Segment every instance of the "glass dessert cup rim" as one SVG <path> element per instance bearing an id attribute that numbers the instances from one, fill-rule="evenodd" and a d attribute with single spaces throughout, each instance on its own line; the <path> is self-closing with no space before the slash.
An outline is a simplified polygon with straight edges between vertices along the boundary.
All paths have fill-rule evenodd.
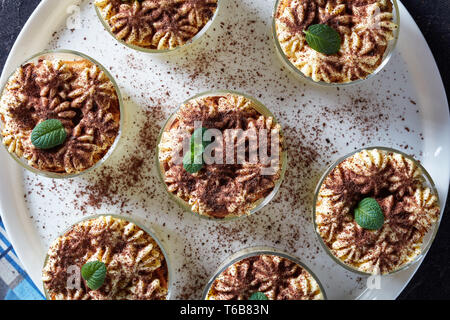
<path id="1" fill-rule="evenodd" d="M 281 47 L 280 42 L 279 44 L 276 28 L 276 15 L 279 3 L 284 0 L 276 0 L 274 10 L 272 16 L 272 36 L 278 57 L 289 70 L 302 79 L 312 84 L 325 87 L 341 87 L 359 84 L 370 79 L 379 73 L 387 64 L 391 58 L 396 47 L 398 41 L 400 29 L 400 14 L 397 0 L 390 0 L 393 5 L 393 20 L 398 27 L 393 31 L 394 39 L 388 41 L 388 44 L 380 64 L 375 70 L 364 78 L 346 82 L 333 82 L 329 83 L 322 80 L 320 81 L 314 81 L 311 77 L 307 76 L 300 70 L 289 60 Z"/>
<path id="2" fill-rule="evenodd" d="M 8 148 L 4 143 L 0 143 L 5 147 L 7 153 L 23 168 L 33 173 L 50 178 L 61 179 L 73 178 L 87 173 L 101 166 L 111 155 L 115 151 L 122 136 L 122 132 L 124 123 L 124 108 L 122 96 L 119 88 L 114 78 L 106 68 L 96 60 L 85 54 L 77 51 L 65 49 L 58 49 L 54 50 L 44 50 L 38 53 L 34 54 L 16 67 L 6 80 L 1 89 L 0 95 L 3 95 L 7 85 L 12 77 L 20 67 L 37 59 L 49 55 L 66 55 L 87 60 L 101 69 L 106 75 L 113 85 L 116 92 L 119 104 L 120 119 L 119 122 L 119 129 L 116 137 L 113 143 L 103 157 L 100 159 L 93 165 L 85 170 L 74 173 L 63 173 L 41 170 L 28 164 L 25 158 L 18 156 L 14 153 L 9 152 Z M 4 123 L 0 119 L 0 129 L 4 128 Z M 3 138 L 3 137 L 0 133 L 0 137 Z"/>
<path id="3" fill-rule="evenodd" d="M 393 275 L 410 267 L 425 256 L 433 243 L 439 228 L 442 217 L 442 210 L 440 203 L 439 195 L 431 176 L 421 164 L 420 162 L 402 151 L 392 148 L 380 146 L 368 146 L 353 151 L 341 157 L 334 162 L 325 170 L 316 186 L 312 207 L 312 216 L 314 232 L 319 240 L 320 245 L 335 262 L 347 270 L 361 275 L 368 276 L 372 275 L 372 273 L 362 271 L 357 268 L 347 264 L 336 256 L 334 254 L 326 244 L 317 229 L 316 216 L 316 205 L 320 189 L 324 181 L 334 168 L 345 160 L 355 154 L 365 150 L 373 150 L 375 149 L 387 152 L 397 153 L 414 162 L 421 171 L 422 173 L 422 177 L 425 178 L 425 184 L 437 198 L 441 211 L 437 222 L 433 224 L 432 228 L 425 234 L 421 244 L 421 252 L 414 259 L 387 273 L 381 274 L 383 276 Z M 430 237 L 425 244 L 425 238 L 428 234 L 432 236 Z"/>
<path id="4" fill-rule="evenodd" d="M 221 0 L 217 0 L 217 6 L 215 11 L 213 15 L 197 34 L 182 45 L 169 49 L 155 49 L 147 48 L 132 44 L 127 43 L 127 42 L 117 38 L 115 34 L 111 30 L 109 23 L 103 18 L 99 8 L 95 4 L 95 0 L 94 1 L 94 5 L 97 16 L 101 22 L 103 26 L 112 37 L 117 41 L 123 45 L 134 50 L 150 54 L 159 55 L 165 55 L 182 51 L 181 49 L 184 49 L 197 42 L 210 28 L 213 24 L 218 15 L 220 7 Z"/>
<path id="5" fill-rule="evenodd" d="M 50 248 L 54 241 L 63 236 L 68 232 L 74 227 L 79 224 L 89 220 L 93 220 L 102 217 L 106 217 L 110 216 L 116 219 L 118 219 L 133 223 L 140 228 L 149 235 L 156 242 L 160 249 L 164 257 L 166 263 L 167 269 L 167 291 L 166 300 L 170 300 L 172 293 L 173 289 L 173 285 L 172 276 L 173 276 L 172 267 L 171 263 L 168 258 L 167 251 L 157 236 L 156 238 L 154 231 L 149 227 L 144 226 L 141 222 L 136 221 L 136 219 L 126 216 L 118 214 L 108 214 L 97 214 L 91 215 L 80 220 L 70 225 L 66 229 L 53 239 L 48 248 L 47 251 L 41 273 L 41 278 L 48 261 L 49 257 L 48 253 Z M 49 295 L 44 281 L 42 281 L 45 299 L 49 300 Z"/>
<path id="6" fill-rule="evenodd" d="M 266 116 L 271 116 L 277 124 L 280 124 L 269 109 L 255 98 L 246 94 L 232 90 L 209 90 L 195 95 L 184 101 L 168 118 L 163 125 L 159 134 L 156 146 L 156 153 L 155 157 L 158 176 L 166 191 L 169 195 L 181 208 L 202 219 L 217 221 L 222 222 L 226 222 L 250 216 L 263 208 L 275 197 L 279 190 L 284 179 L 285 172 L 287 167 L 287 155 L 285 138 L 283 140 L 281 146 L 281 168 L 279 180 L 276 180 L 273 190 L 265 197 L 256 201 L 253 207 L 248 214 L 227 216 L 223 218 L 218 218 L 208 215 L 203 215 L 193 211 L 190 204 L 168 190 L 168 187 L 164 180 L 165 173 L 159 160 L 159 146 L 163 134 L 168 126 L 172 123 L 181 107 L 192 100 L 203 97 L 214 96 L 229 94 L 241 96 L 251 101 L 253 105 L 257 107 L 256 111 Z M 283 137 L 283 131 L 281 128 L 280 132 Z"/>
<path id="7" fill-rule="evenodd" d="M 242 249 L 227 257 L 212 274 L 204 288 L 202 296 L 202 300 L 207 300 L 209 293 L 214 282 L 227 268 L 236 263 L 244 259 L 256 256 L 263 255 L 272 255 L 277 256 L 288 259 L 297 264 L 307 271 L 311 276 L 317 283 L 321 291 L 323 298 L 323 300 L 327 300 L 327 296 L 323 286 L 316 274 L 297 257 L 293 255 L 287 253 L 276 248 L 268 246 L 253 246 Z"/>

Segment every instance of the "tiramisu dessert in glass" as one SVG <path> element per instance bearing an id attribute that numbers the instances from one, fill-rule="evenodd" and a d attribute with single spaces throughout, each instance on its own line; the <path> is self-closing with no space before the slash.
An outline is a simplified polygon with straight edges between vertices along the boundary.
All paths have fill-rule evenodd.
<path id="1" fill-rule="evenodd" d="M 439 199 L 431 177 L 419 163 L 411 157 L 397 150 L 381 147 L 373 147 L 356 151 L 339 160 L 327 170 L 317 186 L 313 208 L 315 228 L 321 242 L 328 253 L 340 264 L 352 271 L 365 274 L 388 274 L 401 270 L 410 265 L 424 255 L 430 246 L 437 231 L 440 217 Z"/>
<path id="2" fill-rule="evenodd" d="M 289 69 L 301 77 L 312 81 L 316 83 L 338 85 L 353 83 L 366 79 L 380 71 L 387 63 L 395 46 L 399 31 L 399 13 L 396 0 L 277 0 L 273 17 L 273 34 L 278 54 Z"/>
<path id="3" fill-rule="evenodd" d="M 157 161 L 160 177 L 169 193 L 185 210 L 190 211 L 201 217 L 228 219 L 250 215 L 263 207 L 274 197 L 281 183 L 286 165 L 286 154 L 284 150 L 281 128 L 270 111 L 251 97 L 231 91 L 215 91 L 197 95 L 186 102 L 171 116 L 163 127 L 157 145 Z"/>
<path id="4" fill-rule="evenodd" d="M 203 295 L 203 299 L 210 300 L 321 300 L 326 299 L 325 293 L 320 283 L 313 273 L 295 257 L 289 255 L 270 248 L 259 247 L 245 249 L 230 257 L 222 264 L 210 280 L 205 288 Z"/>
<path id="5" fill-rule="evenodd" d="M 42 275 L 45 292 L 47 299 L 56 300 L 162 300 L 169 299 L 170 288 L 169 275 L 169 268 L 165 253 L 159 241 L 149 232 L 128 219 L 117 215 L 99 215 L 77 223 L 53 242 L 49 248 Z"/>
<path id="6" fill-rule="evenodd" d="M 54 178 L 64 178 L 76 176 L 98 166 L 105 161 L 115 148 L 120 137 L 122 116 L 122 100 L 117 86 L 108 71 L 94 60 L 80 53 L 61 50 L 50 52 L 45 52 L 34 56 L 21 65 L 10 77 L 2 91 L 0 99 L 0 119 L 2 142 L 15 160 L 28 170 Z"/>
<path id="7" fill-rule="evenodd" d="M 195 41 L 203 35 L 212 23 L 217 13 L 219 0 L 95 0 L 97 13 L 104 26 L 117 40 L 134 49 L 151 53 L 161 53 L 173 51 Z"/>

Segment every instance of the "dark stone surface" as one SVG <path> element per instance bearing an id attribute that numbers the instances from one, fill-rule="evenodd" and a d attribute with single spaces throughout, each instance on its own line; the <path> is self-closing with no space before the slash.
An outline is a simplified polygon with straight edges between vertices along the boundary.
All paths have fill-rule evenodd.
<path id="1" fill-rule="evenodd" d="M 450 294 L 450 202 L 448 198 L 446 208 L 439 232 L 431 249 L 422 265 L 412 280 L 399 297 L 401 299 L 448 299 Z M 433 53 L 436 60 L 447 91 L 447 97 L 450 93 L 450 61 L 447 56 L 450 46 L 450 3 L 446 0 L 407 0 L 403 2 L 416 21 L 423 33 Z M 9 52 L 21 28 L 40 1 L 36 0 L 0 0 L 0 20 L 2 24 L 0 31 L 0 64 L 2 68 Z"/>

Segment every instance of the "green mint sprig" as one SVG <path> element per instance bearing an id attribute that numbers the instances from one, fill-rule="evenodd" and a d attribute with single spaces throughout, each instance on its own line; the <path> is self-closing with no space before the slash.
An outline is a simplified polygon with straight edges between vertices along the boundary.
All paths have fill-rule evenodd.
<path id="1" fill-rule="evenodd" d="M 203 151 L 201 146 L 195 146 L 194 149 L 186 153 L 183 159 L 183 166 L 186 171 L 192 174 L 197 172 L 201 170 L 203 166 L 204 162 L 203 161 Z"/>
<path id="2" fill-rule="evenodd" d="M 362 228 L 370 230 L 378 230 L 383 226 L 384 222 L 384 215 L 380 206 L 376 200 L 372 198 L 365 198 L 360 201 L 357 207 L 354 212 L 354 216 L 355 220 Z"/>
<path id="3" fill-rule="evenodd" d="M 250 297 L 249 300 L 269 300 L 266 294 L 265 294 L 261 292 L 257 292 L 253 293 Z"/>
<path id="4" fill-rule="evenodd" d="M 205 133 L 207 129 L 202 127 L 195 130 L 191 137 L 190 142 L 190 151 L 186 153 L 183 159 L 183 166 L 186 171 L 192 174 L 197 172 L 201 170 L 204 165 L 204 161 L 203 154 L 206 148 L 211 142 L 203 139 Z"/>
<path id="5" fill-rule="evenodd" d="M 306 40 L 309 46 L 313 49 L 317 51 L 327 55 L 331 55 L 336 53 L 340 50 L 341 42 L 341 38 L 339 34 L 336 30 L 329 26 L 324 24 L 316 24 L 314 25 L 310 25 L 306 31 L 302 31 L 306 34 Z"/>
<path id="6" fill-rule="evenodd" d="M 38 124 L 33 130 L 31 136 L 31 141 L 33 145 L 37 148 L 42 149 L 49 149 L 57 146 L 63 144 L 67 136 L 66 132 L 63 125 L 59 120 L 55 119 L 48 119 Z"/>
<path id="7" fill-rule="evenodd" d="M 87 286 L 92 290 L 96 290 L 100 288 L 103 284 L 105 280 L 107 270 L 106 266 L 103 262 L 97 261 L 93 261 L 87 263 L 82 266 L 81 273 L 82 277 L 86 280 Z"/>

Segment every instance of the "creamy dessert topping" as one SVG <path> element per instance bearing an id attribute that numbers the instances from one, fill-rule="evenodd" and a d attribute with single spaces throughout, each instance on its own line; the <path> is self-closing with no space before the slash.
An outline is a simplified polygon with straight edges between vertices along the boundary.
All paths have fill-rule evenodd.
<path id="1" fill-rule="evenodd" d="M 382 61 L 389 41 L 394 39 L 394 30 L 398 27 L 393 21 L 393 6 L 391 0 L 280 0 L 276 13 L 275 19 L 277 39 L 285 55 L 293 65 L 301 71 L 305 76 L 310 77 L 315 81 L 322 81 L 330 83 L 343 83 L 365 78 L 376 70 Z M 331 55 L 327 55 L 314 50 L 307 44 L 305 32 L 310 25 L 323 24 L 330 26 L 338 32 L 341 38 L 341 46 L 339 52 Z"/>
<path id="2" fill-rule="evenodd" d="M 139 0 L 96 0 L 95 4 L 100 11 L 103 18 L 109 25 L 110 29 L 117 39 L 122 40 L 129 44 L 145 48 L 162 50 L 167 49 L 172 49 L 181 46 L 191 39 L 207 24 L 214 14 L 217 8 L 217 4 L 218 0 Z"/>
<path id="3" fill-rule="evenodd" d="M 200 214 L 217 218 L 222 218 L 249 214 L 259 201 L 271 193 L 280 177 L 281 171 L 281 140 L 280 125 L 270 116 L 264 116 L 255 109 L 252 101 L 242 96 L 231 94 L 220 96 L 209 96 L 195 99 L 183 105 L 178 111 L 174 120 L 163 134 L 159 146 L 159 160 L 163 173 L 163 177 L 169 191 L 185 201 L 191 206 L 191 210 Z M 216 129 L 220 131 L 223 139 L 222 150 L 214 150 L 218 153 L 223 152 L 222 164 L 214 163 L 204 165 L 202 169 L 195 173 L 189 173 L 182 164 L 175 161 L 178 155 L 183 153 L 183 142 L 194 133 L 195 122 L 200 122 L 205 129 Z M 272 134 L 279 136 L 279 157 L 265 164 L 261 161 L 253 162 L 248 159 L 242 159 L 241 164 L 237 159 L 238 148 L 239 144 L 245 143 L 245 153 L 248 154 L 250 148 L 254 148 L 258 151 L 260 140 L 251 142 L 243 139 L 236 141 L 233 147 L 235 151 L 234 158 L 231 164 L 227 162 L 226 155 L 227 132 L 233 129 L 242 129 L 244 137 L 247 131 L 252 131 L 246 138 L 257 137 L 259 132 L 266 134 L 270 149 L 270 143 Z M 270 174 L 263 174 L 264 169 L 270 168 Z"/>
<path id="4" fill-rule="evenodd" d="M 96 65 L 85 59 L 74 61 L 40 59 L 36 62 L 28 63 L 18 68 L 8 81 L 0 99 L 0 115 L 3 125 L 2 131 L 3 143 L 7 146 L 8 151 L 20 158 L 25 158 L 30 166 L 43 171 L 49 172 L 73 174 L 86 170 L 98 162 L 107 152 L 114 142 L 118 134 L 120 122 L 120 113 L 119 100 L 113 84 L 105 73 Z M 61 122 L 66 131 L 67 137 L 62 145 L 49 149 L 41 149 L 33 145 L 31 138 L 32 131 L 39 124 L 50 119 L 55 119 Z"/>
<path id="5" fill-rule="evenodd" d="M 296 263 L 286 258 L 274 255 L 265 254 L 246 258 L 237 262 L 230 266 L 215 279 L 211 286 L 207 299 L 212 300 L 248 300 L 257 292 L 262 293 L 270 300 L 318 300 L 324 298 L 319 285 L 309 272 Z"/>
<path id="6" fill-rule="evenodd" d="M 43 270 L 43 283 L 49 299 L 56 300 L 88 299 L 111 300 L 137 299 L 142 300 L 165 300 L 168 292 L 168 270 L 164 256 L 159 246 L 151 236 L 132 222 L 110 216 L 101 216 L 77 224 L 64 234 L 56 239 L 50 247 L 47 260 Z M 80 270 L 87 262 L 100 261 L 106 266 L 106 276 L 104 282 L 100 288 L 92 291 L 80 277 Z"/>
<path id="7" fill-rule="evenodd" d="M 424 236 L 438 220 L 440 211 L 438 199 L 431 189 L 425 185 L 422 171 L 414 161 L 398 153 L 374 149 L 370 149 L 356 153 L 336 166 L 324 180 L 319 191 L 316 206 L 316 217 L 317 231 L 330 250 L 335 256 L 346 264 L 362 272 L 386 274 L 395 271 L 416 258 L 421 252 L 421 247 Z M 368 230 L 363 228 L 355 221 L 354 211 L 362 199 L 368 197 L 374 198 L 380 206 L 384 216 L 384 222 L 381 228 L 376 230 Z"/>

